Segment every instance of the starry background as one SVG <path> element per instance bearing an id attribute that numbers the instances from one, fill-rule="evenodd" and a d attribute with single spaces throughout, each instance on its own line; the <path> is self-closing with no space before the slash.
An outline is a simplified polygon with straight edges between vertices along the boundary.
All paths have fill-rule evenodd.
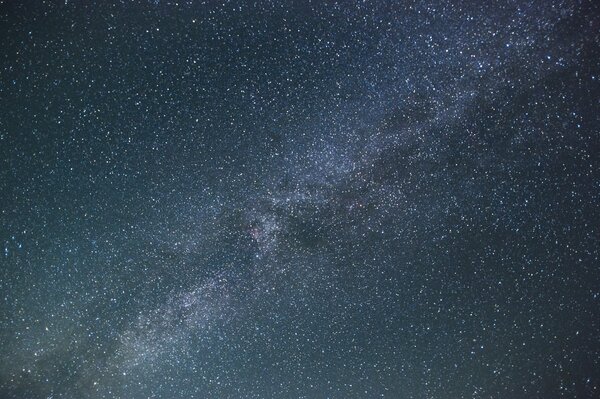
<path id="1" fill-rule="evenodd" d="M 0 14 L 0 398 L 600 398 L 600 66 L 600 10 L 596 1 L 422 1 L 94 2 L 2 1 Z"/>

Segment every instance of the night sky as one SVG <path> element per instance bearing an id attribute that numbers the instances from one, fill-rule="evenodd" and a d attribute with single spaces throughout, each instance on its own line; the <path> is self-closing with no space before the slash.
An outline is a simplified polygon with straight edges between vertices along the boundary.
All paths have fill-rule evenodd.
<path id="1" fill-rule="evenodd" d="M 122 1 L 15 1 L 0 1 L 0 398 L 169 398 L 600 398 L 600 4 L 595 1 L 314 1 Z"/>

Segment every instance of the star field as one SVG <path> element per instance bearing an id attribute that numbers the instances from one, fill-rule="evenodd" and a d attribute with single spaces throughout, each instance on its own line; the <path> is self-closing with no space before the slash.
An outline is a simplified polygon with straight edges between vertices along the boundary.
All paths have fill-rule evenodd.
<path id="1" fill-rule="evenodd" d="M 412 1 L 197 1 L 69 2 L 0 1 L 0 398 L 596 398 L 600 393 L 600 12 L 597 2 L 580 0 L 480 2 Z"/>

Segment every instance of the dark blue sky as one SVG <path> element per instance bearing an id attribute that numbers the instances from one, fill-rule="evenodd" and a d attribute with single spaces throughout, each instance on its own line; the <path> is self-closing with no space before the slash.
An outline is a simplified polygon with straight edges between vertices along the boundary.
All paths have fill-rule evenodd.
<path id="1" fill-rule="evenodd" d="M 600 112 L 600 11 L 593 1 L 423 2 L 327 2 L 70 2 L 7 1 L 0 4 L 0 398 L 591 398 L 600 396 L 600 210 Z"/>

